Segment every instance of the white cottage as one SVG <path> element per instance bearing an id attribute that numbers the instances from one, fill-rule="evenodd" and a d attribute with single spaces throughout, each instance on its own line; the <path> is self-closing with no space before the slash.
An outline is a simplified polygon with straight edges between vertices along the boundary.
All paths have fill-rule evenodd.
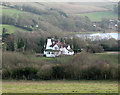
<path id="1" fill-rule="evenodd" d="M 64 44 L 63 44 L 59 41 L 56 40 L 52 38 L 51 40 L 50 37 L 47 41 L 47 43 L 44 51 L 44 55 L 47 57 L 55 57 L 63 55 L 74 55 L 74 51 L 70 48 L 70 45 Z"/>

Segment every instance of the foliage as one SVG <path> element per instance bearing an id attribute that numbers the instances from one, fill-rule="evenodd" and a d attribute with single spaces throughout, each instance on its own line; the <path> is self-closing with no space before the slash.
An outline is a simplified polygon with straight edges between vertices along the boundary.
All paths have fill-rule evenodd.
<path id="1" fill-rule="evenodd" d="M 3 13 L 2 18 L 3 22 L 1 23 L 6 24 L 8 24 L 17 26 L 21 28 L 26 29 L 29 31 L 33 28 L 36 29 L 36 27 L 34 26 L 38 25 L 39 27 L 37 28 L 38 32 L 40 28 L 42 30 L 44 31 L 51 32 L 54 30 L 55 32 L 62 31 L 68 31 L 72 32 L 77 31 L 79 32 L 81 30 L 91 30 L 92 26 L 91 27 L 91 22 L 88 18 L 84 17 L 76 17 L 78 18 L 73 17 L 69 17 L 65 12 L 57 10 L 40 10 L 35 7 L 23 5 L 24 6 L 20 6 L 16 5 L 14 8 L 18 9 L 14 11 L 14 9 L 12 8 L 8 8 L 3 10 Z M 12 16 L 7 13 L 6 10 L 13 11 L 15 12 L 11 12 Z M 13 15 L 17 15 L 16 17 Z M 19 10 L 18 11 L 18 12 L 15 11 Z M 55 29 L 56 27 L 57 29 L 57 30 Z M 53 28 L 50 28 L 51 27 Z"/>
<path id="2" fill-rule="evenodd" d="M 19 31 L 22 32 L 30 32 L 25 29 L 22 29 L 14 26 L 12 25 L 8 25 L 2 24 L 1 27 L 3 28 L 3 32 L 5 29 L 5 33 L 10 33 L 8 34 L 14 33 Z"/>
<path id="3" fill-rule="evenodd" d="M 104 51 L 102 46 L 100 45 L 96 45 L 92 44 L 94 45 L 88 45 L 87 48 L 87 52 L 96 53 L 100 53 Z"/>
<path id="4" fill-rule="evenodd" d="M 83 79 L 88 80 L 98 80 L 113 79 L 117 79 L 118 77 L 118 69 L 117 58 L 118 58 L 116 54 L 112 55 L 106 54 L 107 55 L 95 54 L 91 54 L 84 52 L 81 53 L 68 59 L 67 57 L 62 58 L 50 59 L 35 58 L 35 56 L 27 57 L 27 55 L 24 55 L 20 53 L 7 52 L 3 52 L 3 79 L 25 79 L 29 80 L 33 79 L 52 80 L 60 79 L 81 80 Z M 65 60 L 67 61 L 62 61 Z M 17 60 L 14 60 L 15 59 Z"/>

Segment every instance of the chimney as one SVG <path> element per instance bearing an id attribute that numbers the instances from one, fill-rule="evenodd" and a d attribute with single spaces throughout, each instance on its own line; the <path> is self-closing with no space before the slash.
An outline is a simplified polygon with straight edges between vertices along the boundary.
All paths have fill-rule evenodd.
<path id="1" fill-rule="evenodd" d="M 50 38 L 48 38 L 47 41 L 46 49 L 51 49 L 50 45 L 52 45 L 52 42 Z"/>

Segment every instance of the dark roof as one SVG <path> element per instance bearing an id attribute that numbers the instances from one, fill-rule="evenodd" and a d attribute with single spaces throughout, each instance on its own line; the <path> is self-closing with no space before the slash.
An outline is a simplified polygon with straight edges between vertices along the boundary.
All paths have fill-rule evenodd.
<path id="1" fill-rule="evenodd" d="M 67 48 L 68 46 L 68 44 L 63 44 L 63 47 Z"/>
<path id="2" fill-rule="evenodd" d="M 64 45 L 59 41 L 52 41 L 52 45 L 49 46 L 52 47 L 53 47 L 57 44 L 59 48 Z M 54 43 L 53 44 L 53 42 L 54 42 Z"/>
<path id="3" fill-rule="evenodd" d="M 53 47 L 57 44 L 55 43 L 51 45 L 49 46 L 52 47 Z"/>
<path id="4" fill-rule="evenodd" d="M 64 48 L 65 47 L 68 51 L 73 52 L 73 50 L 71 49 L 67 49 L 68 45 L 68 44 L 63 43 L 65 44 L 63 44 L 59 41 L 55 39 L 51 39 L 52 43 L 53 44 L 49 46 L 52 47 L 54 47 L 56 44 L 59 48 L 63 47 Z M 56 51 L 54 50 L 45 50 L 48 51 Z M 59 51 L 58 49 L 57 51 Z"/>

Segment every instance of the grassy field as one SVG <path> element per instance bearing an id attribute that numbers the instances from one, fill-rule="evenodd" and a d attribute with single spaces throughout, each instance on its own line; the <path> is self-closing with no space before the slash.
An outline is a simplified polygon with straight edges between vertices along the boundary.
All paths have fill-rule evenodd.
<path id="1" fill-rule="evenodd" d="M 116 15 L 110 11 L 110 12 L 107 10 L 112 10 L 113 6 L 113 4 L 108 5 L 101 7 L 103 4 L 101 4 L 101 6 L 92 5 L 89 3 L 87 4 L 89 5 L 87 5 L 83 3 L 39 3 L 41 4 L 33 3 L 26 3 L 26 5 L 34 6 L 35 7 L 41 10 L 45 10 L 47 8 L 51 8 L 51 7 L 56 9 L 59 10 L 63 10 L 61 11 L 65 12 L 70 15 L 72 14 L 76 16 L 76 15 L 79 16 L 86 16 L 91 17 L 89 18 L 93 21 L 99 21 L 102 19 L 100 18 L 107 17 L 113 19 L 111 18 L 116 18 L 117 20 L 117 13 Z M 8 15 L 12 17 L 17 18 L 21 15 L 22 16 L 25 18 L 28 18 L 28 15 L 27 14 L 33 15 L 33 13 L 31 13 L 19 10 L 13 9 L 7 7 L 3 7 L 2 12 L 4 14 Z M 23 3 L 18 4 L 17 2 L 18 5 L 22 5 Z M 36 15 L 35 13 L 34 15 Z M 37 7 L 38 6 L 40 7 Z M 69 10 L 70 9 L 72 10 Z"/>
<path id="2" fill-rule="evenodd" d="M 111 11 L 107 11 L 105 12 L 96 12 L 88 13 L 78 14 L 75 15 L 79 16 L 87 16 L 91 19 L 89 20 L 95 21 L 99 21 L 103 18 L 117 19 L 118 18 L 117 14 L 116 14 Z"/>
<path id="3" fill-rule="evenodd" d="M 2 92 L 5 93 L 117 93 L 118 91 L 118 85 L 117 81 L 70 81 L 61 80 L 57 81 L 3 81 L 2 88 Z"/>
<path id="4" fill-rule="evenodd" d="M 119 64 L 118 61 L 118 54 L 116 53 L 115 55 L 114 53 L 112 54 L 113 53 L 110 54 L 106 52 L 102 53 L 90 54 L 89 57 L 90 58 L 94 60 L 98 59 L 101 60 L 105 60 L 109 62 L 109 64 Z"/>
<path id="5" fill-rule="evenodd" d="M 29 19 L 29 15 L 33 15 L 31 16 L 34 17 L 34 15 L 37 16 L 36 14 L 31 13 L 19 10 L 7 7 L 4 7 L 3 5 L 2 10 L 2 15 L 6 15 L 12 18 L 14 18 L 19 19 L 17 18 L 21 17 L 25 19 Z M 0 14 L 1 14 L 1 13 L 0 12 Z"/>
<path id="6" fill-rule="evenodd" d="M 110 53 L 104 52 L 102 53 L 98 53 L 94 54 L 96 53 L 90 54 L 88 54 L 88 58 L 94 60 L 100 60 L 98 59 L 102 60 L 106 60 L 109 61 L 110 65 L 111 63 L 118 64 L 118 54 L 116 53 Z M 70 56 L 60 57 L 53 58 L 39 57 L 35 57 L 35 55 L 26 55 L 25 57 L 31 60 L 39 60 L 37 61 L 42 60 L 52 61 L 50 62 L 55 61 L 60 61 L 61 63 L 66 62 L 72 59 L 74 57 Z"/>
<path id="7" fill-rule="evenodd" d="M 101 11 L 105 11 L 108 9 L 100 7 L 93 5 L 92 6 L 89 2 L 88 4 L 80 3 L 76 2 L 78 3 L 75 2 L 73 3 L 43 3 L 45 7 L 50 7 L 51 9 L 51 7 L 56 9 L 61 10 L 69 14 L 83 13 L 84 11 L 84 13 L 87 12 Z"/>
<path id="8" fill-rule="evenodd" d="M 8 15 L 12 17 L 18 18 L 19 16 L 19 14 L 23 14 L 23 12 L 19 10 L 8 8 L 3 8 L 2 10 L 2 14 Z"/>
<path id="9" fill-rule="evenodd" d="M 29 32 L 27 30 L 16 27 L 12 25 L 1 25 L 0 28 L 1 26 L 3 30 L 3 28 L 7 29 L 7 33 L 11 33 L 9 34 L 13 33 L 18 32 L 16 31 L 23 32 Z M 1 31 L 0 33 L 1 35 Z"/>

